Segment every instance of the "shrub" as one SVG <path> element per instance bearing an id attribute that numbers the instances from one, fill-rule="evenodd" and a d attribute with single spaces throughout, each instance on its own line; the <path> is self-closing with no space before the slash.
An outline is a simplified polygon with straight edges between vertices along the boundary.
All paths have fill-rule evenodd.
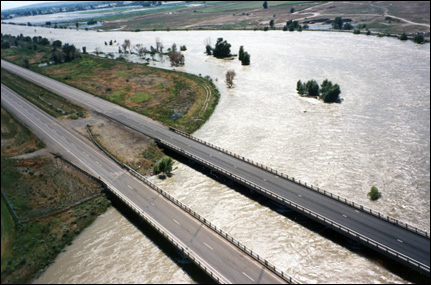
<path id="1" fill-rule="evenodd" d="M 374 186 L 373 185 L 367 195 L 372 201 L 374 201 L 380 198 L 381 196 L 381 192 L 378 191 L 377 187 Z"/>

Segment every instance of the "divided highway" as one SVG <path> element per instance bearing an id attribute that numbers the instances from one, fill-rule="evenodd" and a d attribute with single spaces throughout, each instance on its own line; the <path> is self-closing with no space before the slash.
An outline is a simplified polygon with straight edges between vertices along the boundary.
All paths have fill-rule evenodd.
<path id="1" fill-rule="evenodd" d="M 165 145 L 172 145 L 171 149 L 175 149 L 189 157 L 193 156 L 198 160 L 205 161 L 207 166 L 211 165 L 247 182 L 270 192 L 270 197 L 276 196 L 290 202 L 285 204 L 290 207 L 294 204 L 304 208 L 309 212 L 318 214 L 320 218 L 316 218 L 317 221 L 334 228 L 333 225 L 347 230 L 339 230 L 339 232 L 351 238 L 353 232 L 358 236 L 357 240 L 367 246 L 380 252 L 429 276 L 430 260 L 430 238 L 411 231 L 336 200 L 269 172 L 220 151 L 171 131 L 166 127 L 143 116 L 67 85 L 35 73 L 2 60 L 2 67 L 23 77 L 76 103 L 88 109 L 97 111 L 131 128 L 155 139 L 166 142 Z"/>
<path id="2" fill-rule="evenodd" d="M 6 87 L 1 84 L 1 105 L 13 114 L 45 142 L 65 157 L 91 174 L 101 179 L 108 187 L 112 191 L 130 206 L 134 210 L 148 221 L 163 231 L 165 236 L 169 236 L 184 251 L 187 256 L 191 256 L 205 267 L 208 273 L 221 283 L 231 283 L 246 284 L 250 283 L 263 284 L 270 284 L 287 283 L 270 270 L 235 246 L 230 242 L 157 192 L 135 178 L 107 157 L 87 139 L 67 129 L 54 119 Z"/>

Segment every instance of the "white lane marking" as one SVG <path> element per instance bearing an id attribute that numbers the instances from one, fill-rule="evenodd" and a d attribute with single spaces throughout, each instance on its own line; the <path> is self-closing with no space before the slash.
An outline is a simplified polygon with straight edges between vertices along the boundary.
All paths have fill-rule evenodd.
<path id="1" fill-rule="evenodd" d="M 403 243 L 403 241 L 399 239 L 397 239 L 398 242 Z"/>
<path id="2" fill-rule="evenodd" d="M 179 222 L 174 219 L 172 220 L 179 225 L 181 225 Z"/>
<path id="3" fill-rule="evenodd" d="M 265 178 L 262 180 L 267 181 Z"/>
<path id="4" fill-rule="evenodd" d="M 348 216 L 343 214 L 343 217 L 348 218 L 346 217 Z"/>
<path id="5" fill-rule="evenodd" d="M 302 198 L 302 195 L 300 194 L 297 195 Z"/>
<path id="6" fill-rule="evenodd" d="M 204 241 L 204 245 L 206 245 L 209 249 L 213 250 L 213 248 L 206 243 Z"/>
<path id="7" fill-rule="evenodd" d="M 128 188 L 132 189 L 133 190 L 135 189 L 129 185 L 128 184 Z"/>
<path id="8" fill-rule="evenodd" d="M 359 213 L 358 209 L 357 211 L 356 209 L 355 212 Z"/>
<path id="9" fill-rule="evenodd" d="M 242 273 L 253 282 L 256 280 L 253 279 L 245 273 L 243 271 Z"/>

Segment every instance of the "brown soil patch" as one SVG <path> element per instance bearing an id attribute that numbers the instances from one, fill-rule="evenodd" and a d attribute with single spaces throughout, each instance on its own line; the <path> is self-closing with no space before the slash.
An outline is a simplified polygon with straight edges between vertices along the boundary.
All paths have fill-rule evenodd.
<path id="1" fill-rule="evenodd" d="M 164 155 L 156 145 L 152 139 L 115 122 L 106 119 L 101 122 L 91 127 L 92 134 L 99 143 L 113 155 L 122 162 L 132 167 L 142 174 L 145 175 L 151 174 L 153 164 Z"/>

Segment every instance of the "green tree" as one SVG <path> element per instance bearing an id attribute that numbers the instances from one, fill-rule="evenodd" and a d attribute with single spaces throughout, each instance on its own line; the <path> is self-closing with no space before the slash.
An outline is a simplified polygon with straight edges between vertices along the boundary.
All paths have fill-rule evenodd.
<path id="1" fill-rule="evenodd" d="M 239 52 L 238 54 L 238 58 L 241 62 L 242 61 L 244 52 L 244 50 L 243 46 L 240 46 Z"/>
<path id="2" fill-rule="evenodd" d="M 305 86 L 301 81 L 302 80 L 298 80 L 297 84 L 297 88 L 296 89 L 299 95 L 303 96 L 306 93 Z"/>
<path id="3" fill-rule="evenodd" d="M 333 85 L 332 82 L 325 79 L 321 85 L 320 92 L 320 98 L 326 103 L 333 103 L 338 102 L 340 101 L 339 94 L 341 93 L 340 88 L 338 84 Z"/>
<path id="4" fill-rule="evenodd" d="M 414 41 L 415 43 L 419 43 L 420 44 L 424 43 L 424 36 L 421 34 L 417 34 L 416 36 L 415 34 Z"/>
<path id="5" fill-rule="evenodd" d="M 353 25 L 351 23 L 347 22 L 343 25 L 343 30 L 349 30 L 353 29 Z M 359 29 L 358 30 L 359 32 Z"/>
<path id="6" fill-rule="evenodd" d="M 64 59 L 65 62 L 67 62 L 71 61 L 76 58 L 79 57 L 79 53 L 75 46 L 73 44 L 71 45 L 67 43 L 63 45 L 62 50 L 65 56 Z"/>
<path id="7" fill-rule="evenodd" d="M 374 186 L 373 185 L 367 195 L 372 201 L 374 201 L 380 198 L 381 196 L 381 192 L 378 191 L 377 187 Z"/>
<path id="8" fill-rule="evenodd" d="M 213 55 L 218 58 L 222 58 L 231 56 L 231 52 L 230 49 L 231 45 L 225 40 L 222 39 L 224 38 L 218 38 L 217 42 L 213 51 Z"/>
<path id="9" fill-rule="evenodd" d="M 319 96 L 319 87 L 318 83 L 314 80 L 310 80 L 305 83 L 306 95 L 309 96 Z"/>
<path id="10" fill-rule="evenodd" d="M 207 55 L 212 55 L 212 50 L 213 50 L 211 46 L 208 44 L 206 46 L 206 51 Z"/>
<path id="11" fill-rule="evenodd" d="M 172 158 L 168 157 L 164 157 L 158 162 L 159 163 L 154 165 L 153 170 L 156 175 L 162 173 L 165 175 L 169 176 L 170 175 L 172 170 L 173 162 Z"/>
<path id="12" fill-rule="evenodd" d="M 274 21 L 275 20 L 271 19 L 269 24 L 271 29 L 274 29 Z"/>
<path id="13" fill-rule="evenodd" d="M 267 1 L 264 1 L 263 6 L 264 9 L 267 9 L 268 8 L 268 4 Z"/>
<path id="14" fill-rule="evenodd" d="M 399 40 L 400 40 L 404 41 L 408 39 L 407 35 L 405 32 L 403 33 L 402 34 L 399 38 Z"/>
<path id="15" fill-rule="evenodd" d="M 26 59 L 28 58 L 24 59 L 24 67 L 28 69 L 30 68 L 30 64 L 28 59 Z"/>
<path id="16" fill-rule="evenodd" d="M 56 48 L 61 48 L 62 46 L 62 42 L 59 40 L 55 40 L 52 44 L 53 47 Z"/>
<path id="17" fill-rule="evenodd" d="M 333 29 L 342 29 L 343 25 L 343 22 L 341 17 L 336 17 L 332 24 Z"/>
<path id="18" fill-rule="evenodd" d="M 242 55 L 242 59 L 241 61 L 242 65 L 250 65 L 250 54 L 249 56 L 248 52 L 244 52 L 243 57 Z"/>

